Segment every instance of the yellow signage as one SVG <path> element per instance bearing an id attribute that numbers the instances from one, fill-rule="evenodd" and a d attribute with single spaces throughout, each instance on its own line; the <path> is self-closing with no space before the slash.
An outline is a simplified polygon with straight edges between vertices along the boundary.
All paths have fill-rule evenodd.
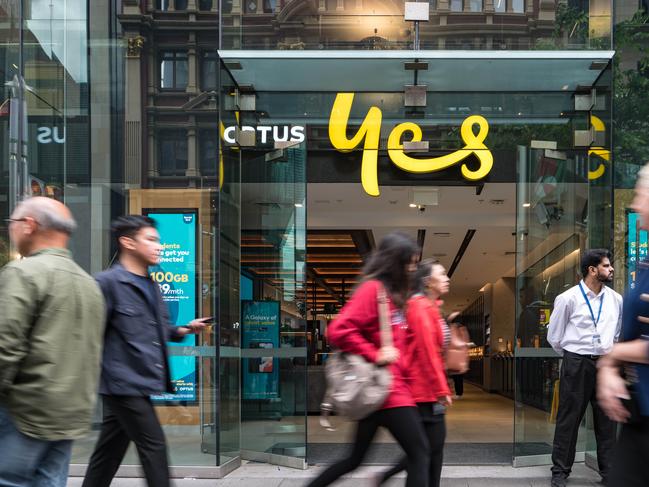
<path id="1" fill-rule="evenodd" d="M 591 155 L 595 155 L 604 160 L 610 163 L 610 151 L 602 147 L 592 147 L 587 154 Z M 591 114 L 590 118 L 592 126 L 596 132 L 605 132 L 606 130 L 604 122 L 598 117 Z M 599 179 L 605 172 L 605 166 L 603 162 L 601 162 L 596 170 L 588 172 L 588 180 L 594 180 Z"/>
<path id="2" fill-rule="evenodd" d="M 438 157 L 428 158 L 412 158 L 404 152 L 402 138 L 407 132 L 411 134 L 410 142 L 420 142 L 422 138 L 422 131 L 420 126 L 412 122 L 402 123 L 393 128 L 388 137 L 388 154 L 392 162 L 401 169 L 413 173 L 426 173 L 439 171 L 457 164 L 475 153 L 481 165 L 475 170 L 471 170 L 463 163 L 461 170 L 464 177 L 472 181 L 481 179 L 488 175 L 493 166 L 493 155 L 484 143 L 489 130 L 489 124 L 483 116 L 474 115 L 465 119 L 461 126 L 461 136 L 465 146 L 453 153 Z M 342 152 L 352 151 L 363 142 L 363 152 L 361 166 L 361 181 L 364 189 L 370 196 L 379 196 L 378 173 L 378 156 L 382 118 L 382 111 L 377 107 L 371 107 L 358 130 L 351 139 L 347 137 L 348 122 L 355 93 L 338 93 L 334 102 L 329 121 L 329 137 L 333 147 Z M 474 133 L 474 125 L 478 125 L 478 133 Z"/>

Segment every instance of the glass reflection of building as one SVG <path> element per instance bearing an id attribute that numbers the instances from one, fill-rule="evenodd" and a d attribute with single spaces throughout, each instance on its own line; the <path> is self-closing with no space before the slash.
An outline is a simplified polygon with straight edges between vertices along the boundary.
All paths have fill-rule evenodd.
<path id="1" fill-rule="evenodd" d="M 642 57 L 631 34 L 646 24 L 646 2 L 634 0 L 608 0 L 429 0 L 429 21 L 420 25 L 420 51 L 413 51 L 414 25 L 405 19 L 403 0 L 140 0 L 106 1 L 0 0 L 0 62 L 5 84 L 0 116 L 3 129 L 0 208 L 6 217 L 17 200 L 28 194 L 42 194 L 64 200 L 73 210 L 82 230 L 72 242 L 76 259 L 92 273 L 111 263 L 115 249 L 109 237 L 109 220 L 127 211 L 197 212 L 196 314 L 216 316 L 218 325 L 198 339 L 197 346 L 173 352 L 196 357 L 195 401 L 161 403 L 158 409 L 170 440 L 172 464 L 183 474 L 224 475 L 244 458 L 305 468 L 309 433 L 322 391 L 322 361 L 329 351 L 323 331 L 358 282 L 359 269 L 374 243 L 366 231 L 334 232 L 307 229 L 307 184 L 359 182 L 340 168 L 343 160 L 327 139 L 327 121 L 335 94 L 351 87 L 357 95 L 350 130 L 361 122 L 367 107 L 380 104 L 385 124 L 417 119 L 435 152 L 459 149 L 458 125 L 470 113 L 483 114 L 491 123 L 489 144 L 498 164 L 486 182 L 516 184 L 514 273 L 466 306 L 464 315 L 477 345 L 470 376 L 481 387 L 511 398 L 515 465 L 547 462 L 553 387 L 559 365 L 543 335 L 554 297 L 576 279 L 578 252 L 589 246 L 614 247 L 617 291 L 629 282 L 626 266 L 629 215 L 625 213 L 637 168 L 649 158 L 649 146 L 636 131 L 649 90 L 624 88 L 648 85 Z M 243 301 L 279 301 L 278 342 L 257 338 L 253 347 L 244 347 Z M 296 146 L 265 145 L 246 137 L 242 126 L 305 125 L 306 142 Z M 262 400 L 245 394 L 246 373 L 256 367 L 277 375 L 278 389 Z M 518 328 L 500 331 L 489 311 L 500 288 L 509 288 Z M 422 182 L 395 170 L 382 150 L 379 157 L 380 179 L 396 186 Z M 413 84 L 428 84 L 426 102 L 420 107 L 404 106 L 405 91 Z M 452 170 L 427 178 L 451 186 L 468 184 Z M 78 443 L 74 463 L 84 464 L 95 437 Z M 0 236 L 2 263 L 12 257 L 5 229 Z M 234 145 L 224 141 L 223 131 L 236 126 Z M 332 68 L 346 73 L 323 85 Z M 580 451 L 590 454 L 588 427 Z M 404 70 L 405 63 L 421 63 L 414 72 Z M 603 163 L 604 173 L 589 180 L 589 176 Z M 619 52 L 617 68 L 611 60 L 613 47 Z M 138 464 L 131 454 L 125 463 Z"/>

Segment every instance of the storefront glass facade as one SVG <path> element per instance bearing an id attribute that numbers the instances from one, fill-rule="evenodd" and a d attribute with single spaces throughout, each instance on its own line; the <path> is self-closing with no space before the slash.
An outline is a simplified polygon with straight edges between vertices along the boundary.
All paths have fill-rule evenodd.
<path id="1" fill-rule="evenodd" d="M 634 260 L 646 253 L 646 239 L 630 227 L 635 218 L 626 211 L 637 170 L 649 157 L 644 108 L 647 100 L 646 18 L 643 1 L 576 0 L 437 0 L 428 2 L 430 21 L 421 23 L 417 39 L 402 0 L 95 0 L 0 0 L 0 59 L 5 85 L 0 117 L 4 135 L 0 153 L 0 211 L 6 218 L 18 200 L 30 194 L 51 196 L 69 204 L 81 227 L 71 245 L 76 259 L 88 272 L 97 273 L 113 261 L 115 248 L 108 232 L 111 219 L 123 213 L 147 213 L 158 219 L 171 252 L 154 277 L 162 285 L 179 320 L 188 315 L 219 317 L 216 325 L 193 341 L 169 348 L 180 394 L 157 398 L 175 472 L 220 475 L 243 457 L 304 468 L 309 459 L 309 418 L 321 396 L 318 376 L 326 349 L 317 318 L 334 315 L 342 301 L 315 310 L 317 287 L 335 295 L 331 282 L 348 292 L 358 281 L 309 256 L 320 245 L 350 245 L 341 235 L 334 243 L 307 233 L 307 190 L 309 183 L 356 183 L 359 191 L 373 191 L 360 170 L 361 153 L 375 153 L 378 186 L 428 184 L 471 185 L 456 166 L 437 173 L 412 174 L 399 169 L 392 158 L 389 134 L 399 123 L 416 122 L 433 156 L 453 153 L 468 144 L 459 128 L 470 115 L 485 117 L 489 130 L 484 146 L 467 160 L 471 171 L 481 167 L 483 149 L 493 154 L 494 165 L 484 181 L 516 184 L 516 330 L 511 337 L 511 363 L 514 432 L 513 455 L 520 464 L 547 462 L 553 427 L 552 398 L 559 360 L 548 348 L 542 327 L 525 324 L 525 315 L 549 311 L 554 297 L 573 279 L 579 251 L 590 246 L 614 247 L 618 272 L 615 287 L 621 293 L 632 281 Z M 331 138 L 332 111 L 341 93 L 354 93 L 344 134 L 352 138 L 373 106 L 381 112 L 379 146 L 357 144 L 344 154 Z M 488 333 L 475 337 L 482 378 L 501 363 L 490 360 Z M 417 106 L 404 104 L 407 85 L 425 85 L 426 99 Z M 73 463 L 86 464 L 95 435 L 76 444 Z M 5 227 L 0 234 L 0 261 L 14 258 Z M 579 451 L 592 450 L 586 422 Z M 362 257 L 350 255 L 344 267 L 361 266 Z M 137 465 L 136 454 L 130 451 L 124 464 Z M 189 275 L 186 285 L 174 281 L 175 275 Z M 182 302 L 172 296 L 181 291 L 190 298 Z"/>

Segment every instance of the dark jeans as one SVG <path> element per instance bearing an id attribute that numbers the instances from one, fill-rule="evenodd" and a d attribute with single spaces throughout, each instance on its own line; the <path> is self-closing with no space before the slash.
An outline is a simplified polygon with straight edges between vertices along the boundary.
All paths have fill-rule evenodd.
<path id="1" fill-rule="evenodd" d="M 66 487 L 72 447 L 72 440 L 49 441 L 38 439 L 25 435 L 17 429 L 9 414 L 4 408 L 0 407 L 0 487 Z"/>
<path id="2" fill-rule="evenodd" d="M 460 396 L 462 396 L 464 391 L 464 387 L 463 380 L 464 375 L 462 374 L 458 374 L 460 375 L 453 375 L 452 378 L 454 383 L 454 387 L 455 395 Z"/>
<path id="3" fill-rule="evenodd" d="M 342 476 L 358 467 L 364 458 L 379 427 L 384 426 L 389 430 L 407 455 L 407 464 L 406 469 L 408 473 L 406 487 L 428 487 L 429 447 L 424 434 L 420 417 L 415 407 L 403 407 L 380 410 L 358 422 L 353 448 L 349 456 L 329 467 L 307 485 L 311 487 L 323 487 L 329 485 Z"/>
<path id="4" fill-rule="evenodd" d="M 644 417 L 640 421 L 630 424 L 624 424 L 617 444 L 614 451 L 612 468 L 609 476 L 608 483 L 608 487 L 645 487 L 649 485 L 649 417 Z"/>
<path id="5" fill-rule="evenodd" d="M 149 487 L 169 487 L 169 473 L 165 437 L 150 399 L 145 397 L 117 396 L 103 395 L 104 414 L 101 432 L 90 461 L 82 487 L 108 487 L 120 465 L 131 441 L 135 443 L 144 472 Z"/>
<path id="6" fill-rule="evenodd" d="M 597 454 L 600 474 L 606 479 L 610 469 L 613 448 L 615 443 L 616 423 L 610 420 L 600 408 L 596 400 L 596 361 L 588 356 L 584 356 L 565 351 L 562 363 L 560 379 L 559 404 L 553 445 L 552 460 L 553 464 L 552 471 L 553 475 L 568 477 L 571 471 L 574 460 L 579 427 L 589 403 L 592 405 L 595 432 L 597 444 Z"/>
<path id="7" fill-rule="evenodd" d="M 439 487 L 443 460 L 443 452 L 446 435 L 445 418 L 445 414 L 433 414 L 434 403 L 419 403 L 418 407 L 430 448 L 429 483 L 429 487 Z M 394 475 L 406 469 L 407 463 L 407 457 L 403 457 L 394 467 L 383 474 L 381 481 L 382 483 Z"/>

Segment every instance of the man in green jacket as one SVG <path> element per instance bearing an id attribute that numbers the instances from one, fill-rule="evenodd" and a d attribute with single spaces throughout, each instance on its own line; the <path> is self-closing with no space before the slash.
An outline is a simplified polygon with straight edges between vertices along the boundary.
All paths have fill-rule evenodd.
<path id="1" fill-rule="evenodd" d="M 19 204 L 7 222 L 11 241 L 24 259 L 11 261 L 0 272 L 0 487 L 65 487 L 67 478 L 73 440 L 89 433 L 96 398 L 105 316 L 103 296 L 95 281 L 73 261 L 67 245 L 76 224 L 68 208 L 56 200 L 39 197 L 28 199 Z"/>

